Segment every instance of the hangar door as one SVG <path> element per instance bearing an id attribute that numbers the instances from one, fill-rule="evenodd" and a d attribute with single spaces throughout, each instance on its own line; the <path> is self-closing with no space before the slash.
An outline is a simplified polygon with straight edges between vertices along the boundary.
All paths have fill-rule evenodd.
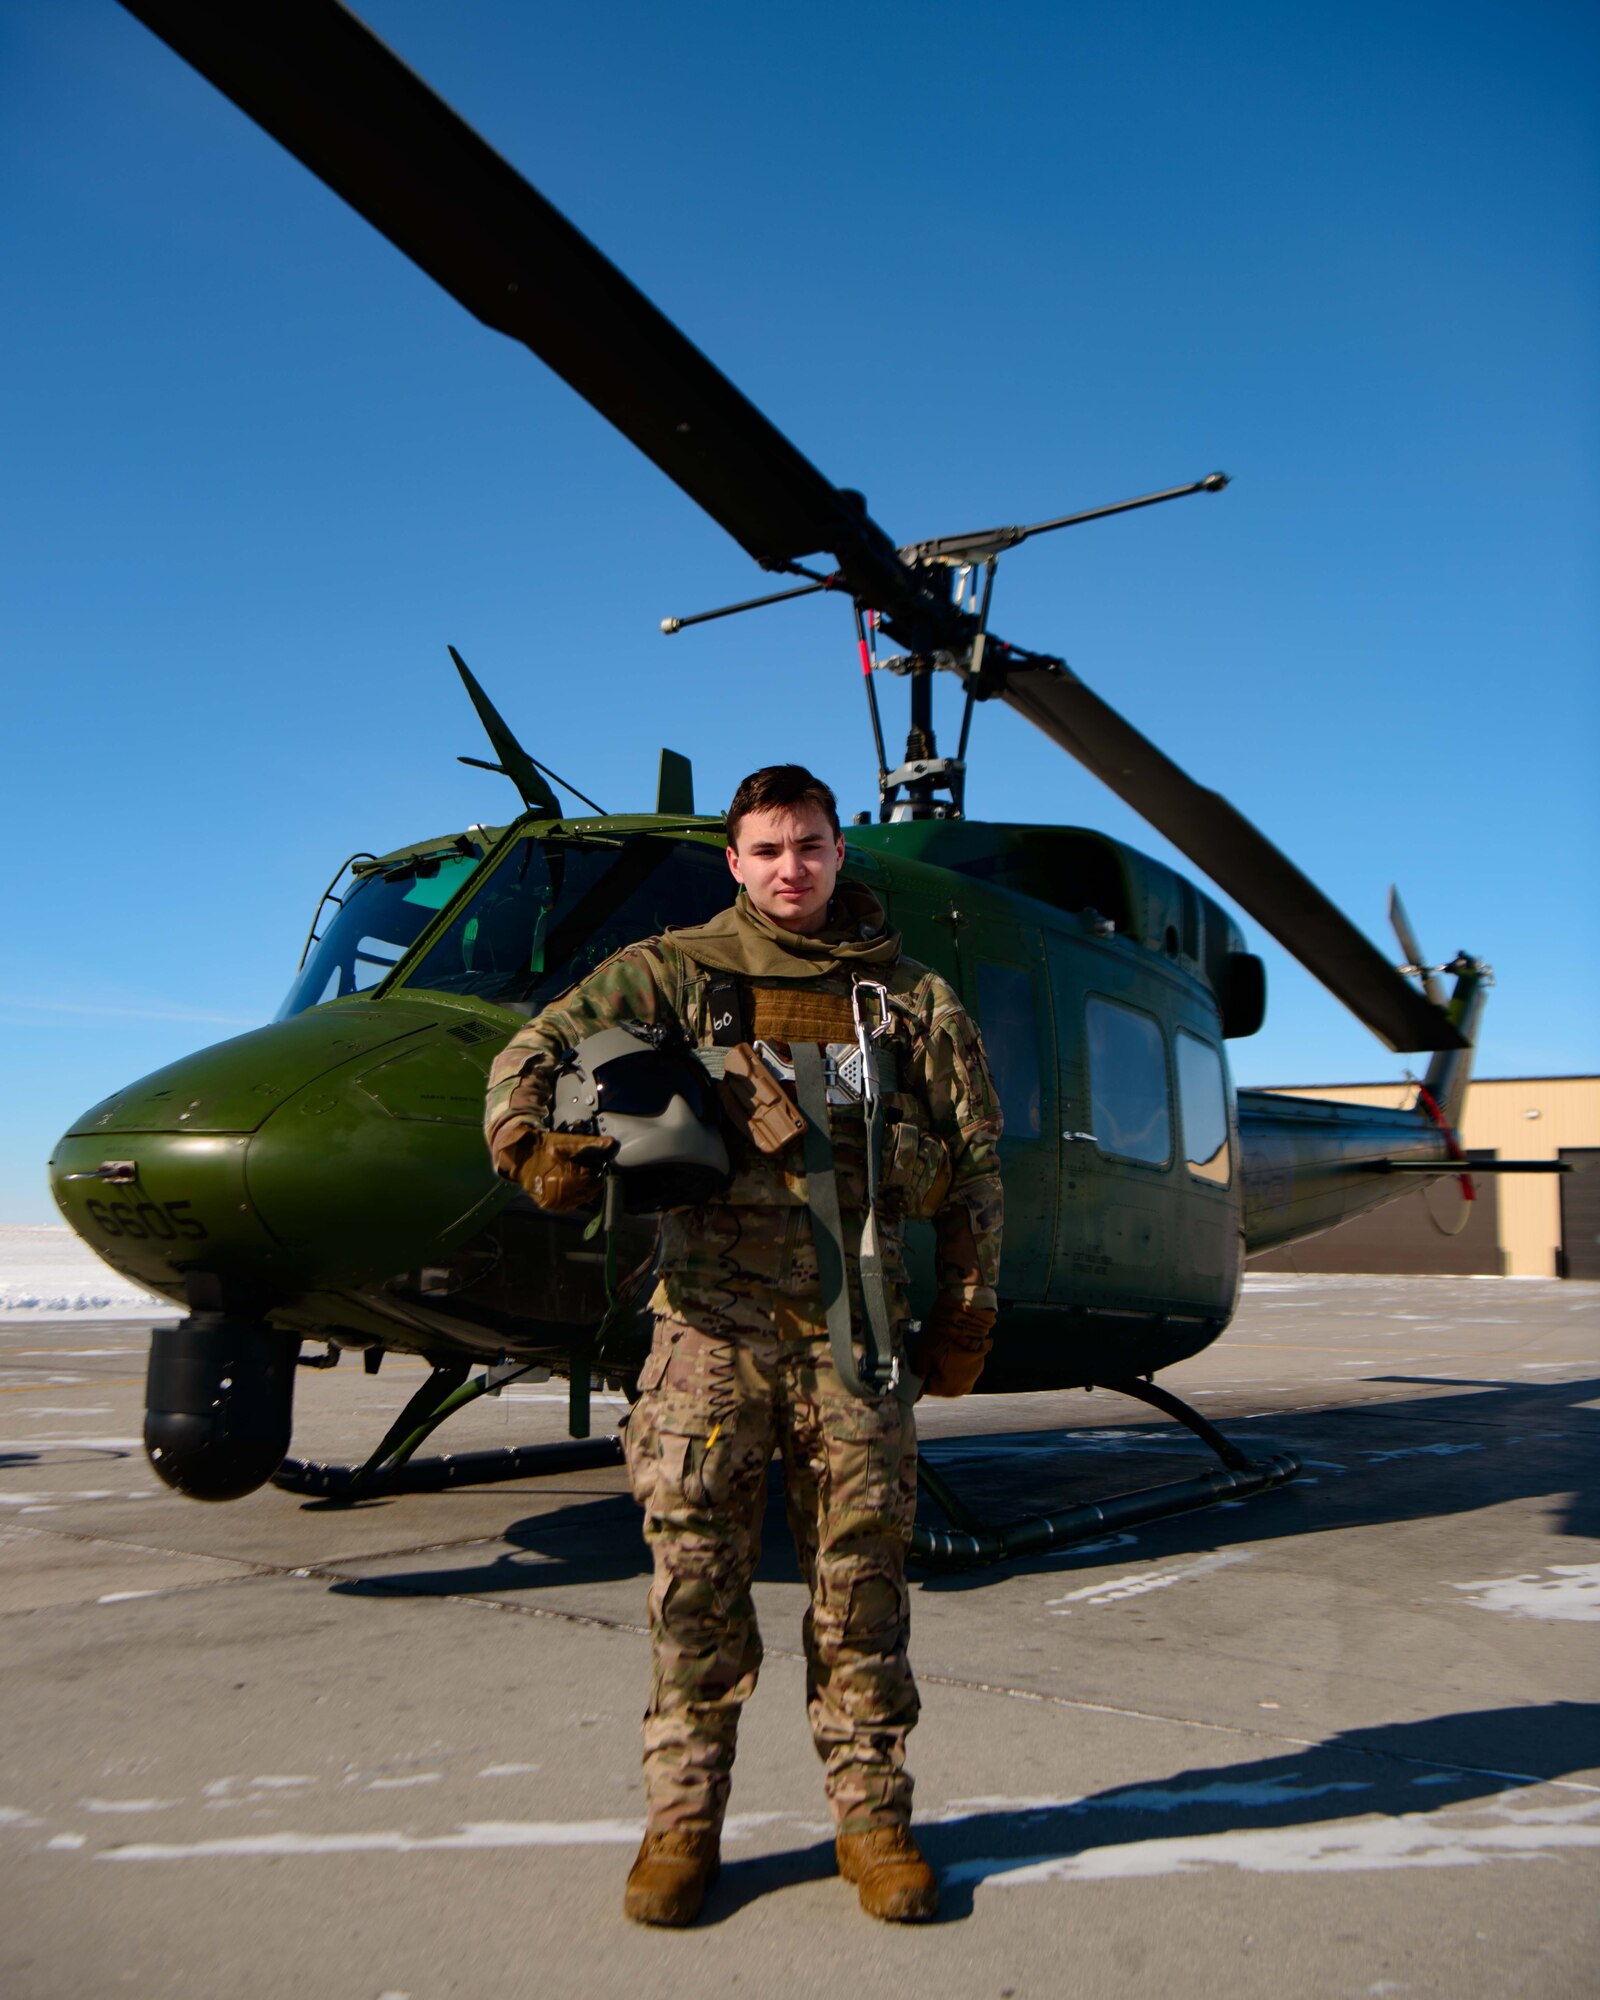
<path id="1" fill-rule="evenodd" d="M 1462 1275 L 1499 1275 L 1503 1269 L 1499 1244 L 1497 1180 L 1485 1174 L 1475 1179 L 1476 1199 L 1467 1205 L 1454 1179 L 1428 1184 L 1310 1239 L 1271 1250 L 1249 1259 L 1248 1270 L 1285 1272 Z M 1479 1150 L 1468 1157 L 1494 1158 L 1493 1152 Z M 1583 1177 L 1563 1176 L 1563 1182 Z"/>
<path id="2" fill-rule="evenodd" d="M 1561 1247 L 1558 1268 L 1562 1278 L 1600 1280 L 1600 1149 L 1562 1149 L 1558 1155 L 1560 1161 L 1570 1164 L 1574 1171 L 1560 1176 Z"/>

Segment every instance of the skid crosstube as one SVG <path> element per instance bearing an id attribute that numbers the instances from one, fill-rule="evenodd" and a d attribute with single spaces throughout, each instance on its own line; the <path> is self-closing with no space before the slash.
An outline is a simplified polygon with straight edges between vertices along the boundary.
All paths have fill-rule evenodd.
<path id="1" fill-rule="evenodd" d="M 1034 1516 L 996 1527 L 978 1520 L 924 1459 L 919 1466 L 919 1484 L 931 1495 L 951 1525 L 942 1531 L 918 1523 L 912 1530 L 910 1558 L 930 1569 L 974 1568 L 1074 1545 L 1103 1534 L 1264 1491 L 1290 1482 L 1302 1468 L 1293 1453 L 1275 1453 L 1253 1461 L 1185 1401 L 1151 1381 L 1131 1380 L 1105 1381 L 1098 1386 L 1149 1404 L 1176 1419 L 1207 1444 L 1223 1463 L 1221 1469 L 1187 1479 L 1076 1504 L 1059 1512 Z"/>

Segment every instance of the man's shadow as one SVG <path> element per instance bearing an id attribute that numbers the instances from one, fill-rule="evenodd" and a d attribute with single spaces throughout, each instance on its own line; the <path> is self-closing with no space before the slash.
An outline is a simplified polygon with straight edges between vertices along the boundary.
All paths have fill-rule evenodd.
<path id="1" fill-rule="evenodd" d="M 915 1824 L 919 1844 L 941 1878 L 941 1920 L 958 1921 L 970 1916 L 977 1886 L 1023 1869 L 1040 1869 L 1154 1840 L 1177 1842 L 1221 1835 L 1285 1833 L 1377 1816 L 1394 1821 L 1494 1797 L 1600 1765 L 1600 1703 L 1554 1702 L 1439 1716 L 1427 1720 L 1343 1731 L 1318 1745 L 1226 1766 L 1183 1772 L 1058 1803 L 964 1810 L 957 1806 Z M 707 1906 L 707 1921 L 716 1924 L 758 1898 L 835 1873 L 831 1844 L 816 1843 L 789 1852 L 725 1861 L 722 1877 Z"/>

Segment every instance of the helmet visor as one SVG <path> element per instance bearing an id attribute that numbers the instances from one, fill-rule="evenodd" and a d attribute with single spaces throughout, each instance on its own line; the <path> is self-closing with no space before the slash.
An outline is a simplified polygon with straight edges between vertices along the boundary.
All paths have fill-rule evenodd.
<path id="1" fill-rule="evenodd" d="M 662 1114 L 676 1097 L 684 1099 L 697 1120 L 709 1117 L 707 1078 L 699 1064 L 691 1059 L 670 1057 L 649 1049 L 611 1059 L 596 1068 L 593 1075 L 600 1114 L 624 1117 L 655 1117 Z"/>

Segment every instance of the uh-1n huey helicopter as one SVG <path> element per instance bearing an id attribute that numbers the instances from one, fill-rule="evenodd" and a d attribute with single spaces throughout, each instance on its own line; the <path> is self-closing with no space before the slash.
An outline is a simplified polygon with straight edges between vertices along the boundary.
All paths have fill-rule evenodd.
<path id="1" fill-rule="evenodd" d="M 1463 1171 L 1457 1125 L 1489 974 L 1475 957 L 1426 970 L 1401 909 L 1391 905 L 1407 964 L 1397 970 L 1279 851 L 1216 794 L 1197 785 L 1053 656 L 1001 642 L 988 623 L 998 557 L 1030 535 L 1224 486 L 1223 476 L 1041 523 L 896 547 L 853 492 L 833 486 L 589 242 L 335 0 L 125 0 L 134 13 L 483 321 L 527 345 L 769 569 L 801 581 L 699 620 L 827 590 L 851 601 L 879 764 L 880 814 L 847 830 L 848 871 L 874 888 L 911 953 L 950 976 L 982 1024 L 1004 1107 L 1007 1221 L 1000 1318 L 984 1391 L 1113 1386 L 1177 1416 L 1217 1451 L 1225 1470 L 992 1531 L 924 1467 L 924 1480 L 953 1527 L 916 1532 L 924 1558 L 975 1562 L 1282 1482 L 1298 1469 L 1289 1454 L 1252 1462 L 1150 1377 L 1215 1340 L 1236 1309 L 1245 1254 L 1325 1229 L 1425 1179 Z M 66 1220 L 109 1263 L 188 1312 L 152 1337 L 145 1443 L 160 1476 L 196 1498 L 231 1499 L 265 1484 L 347 1495 L 503 1477 L 616 1455 L 616 1440 L 589 1438 L 592 1383 L 629 1386 L 645 1353 L 652 1225 L 613 1211 L 605 1228 L 543 1213 L 491 1173 L 479 1127 L 488 1064 L 520 1023 L 622 943 L 710 916 L 730 899 L 720 819 L 695 814 L 688 762 L 665 751 L 654 813 L 606 813 L 526 752 L 457 656 L 496 759 L 523 799 L 516 819 L 349 861 L 325 893 L 279 1019 L 135 1082 L 82 1115 L 55 1149 L 51 1184 Z M 1263 968 L 1224 909 L 1168 867 L 1092 830 L 970 822 L 963 814 L 968 728 L 977 701 L 1014 707 L 1142 813 L 1396 1050 L 1432 1052 L 1415 1110 L 1347 1106 L 1231 1088 L 1224 1045 L 1263 1019 Z M 297 1366 L 331 1366 L 345 1349 L 421 1354 L 432 1372 L 363 1468 L 318 1467 L 287 1458 Z M 572 1445 L 416 1459 L 419 1442 L 467 1397 L 533 1371 L 567 1377 Z M 911 722 L 904 759 L 891 769 L 873 688 L 874 668 L 908 680 Z M 938 755 L 932 724 L 933 673 L 954 673 L 966 694 L 957 754 Z M 564 813 L 553 783 L 587 809 Z"/>

